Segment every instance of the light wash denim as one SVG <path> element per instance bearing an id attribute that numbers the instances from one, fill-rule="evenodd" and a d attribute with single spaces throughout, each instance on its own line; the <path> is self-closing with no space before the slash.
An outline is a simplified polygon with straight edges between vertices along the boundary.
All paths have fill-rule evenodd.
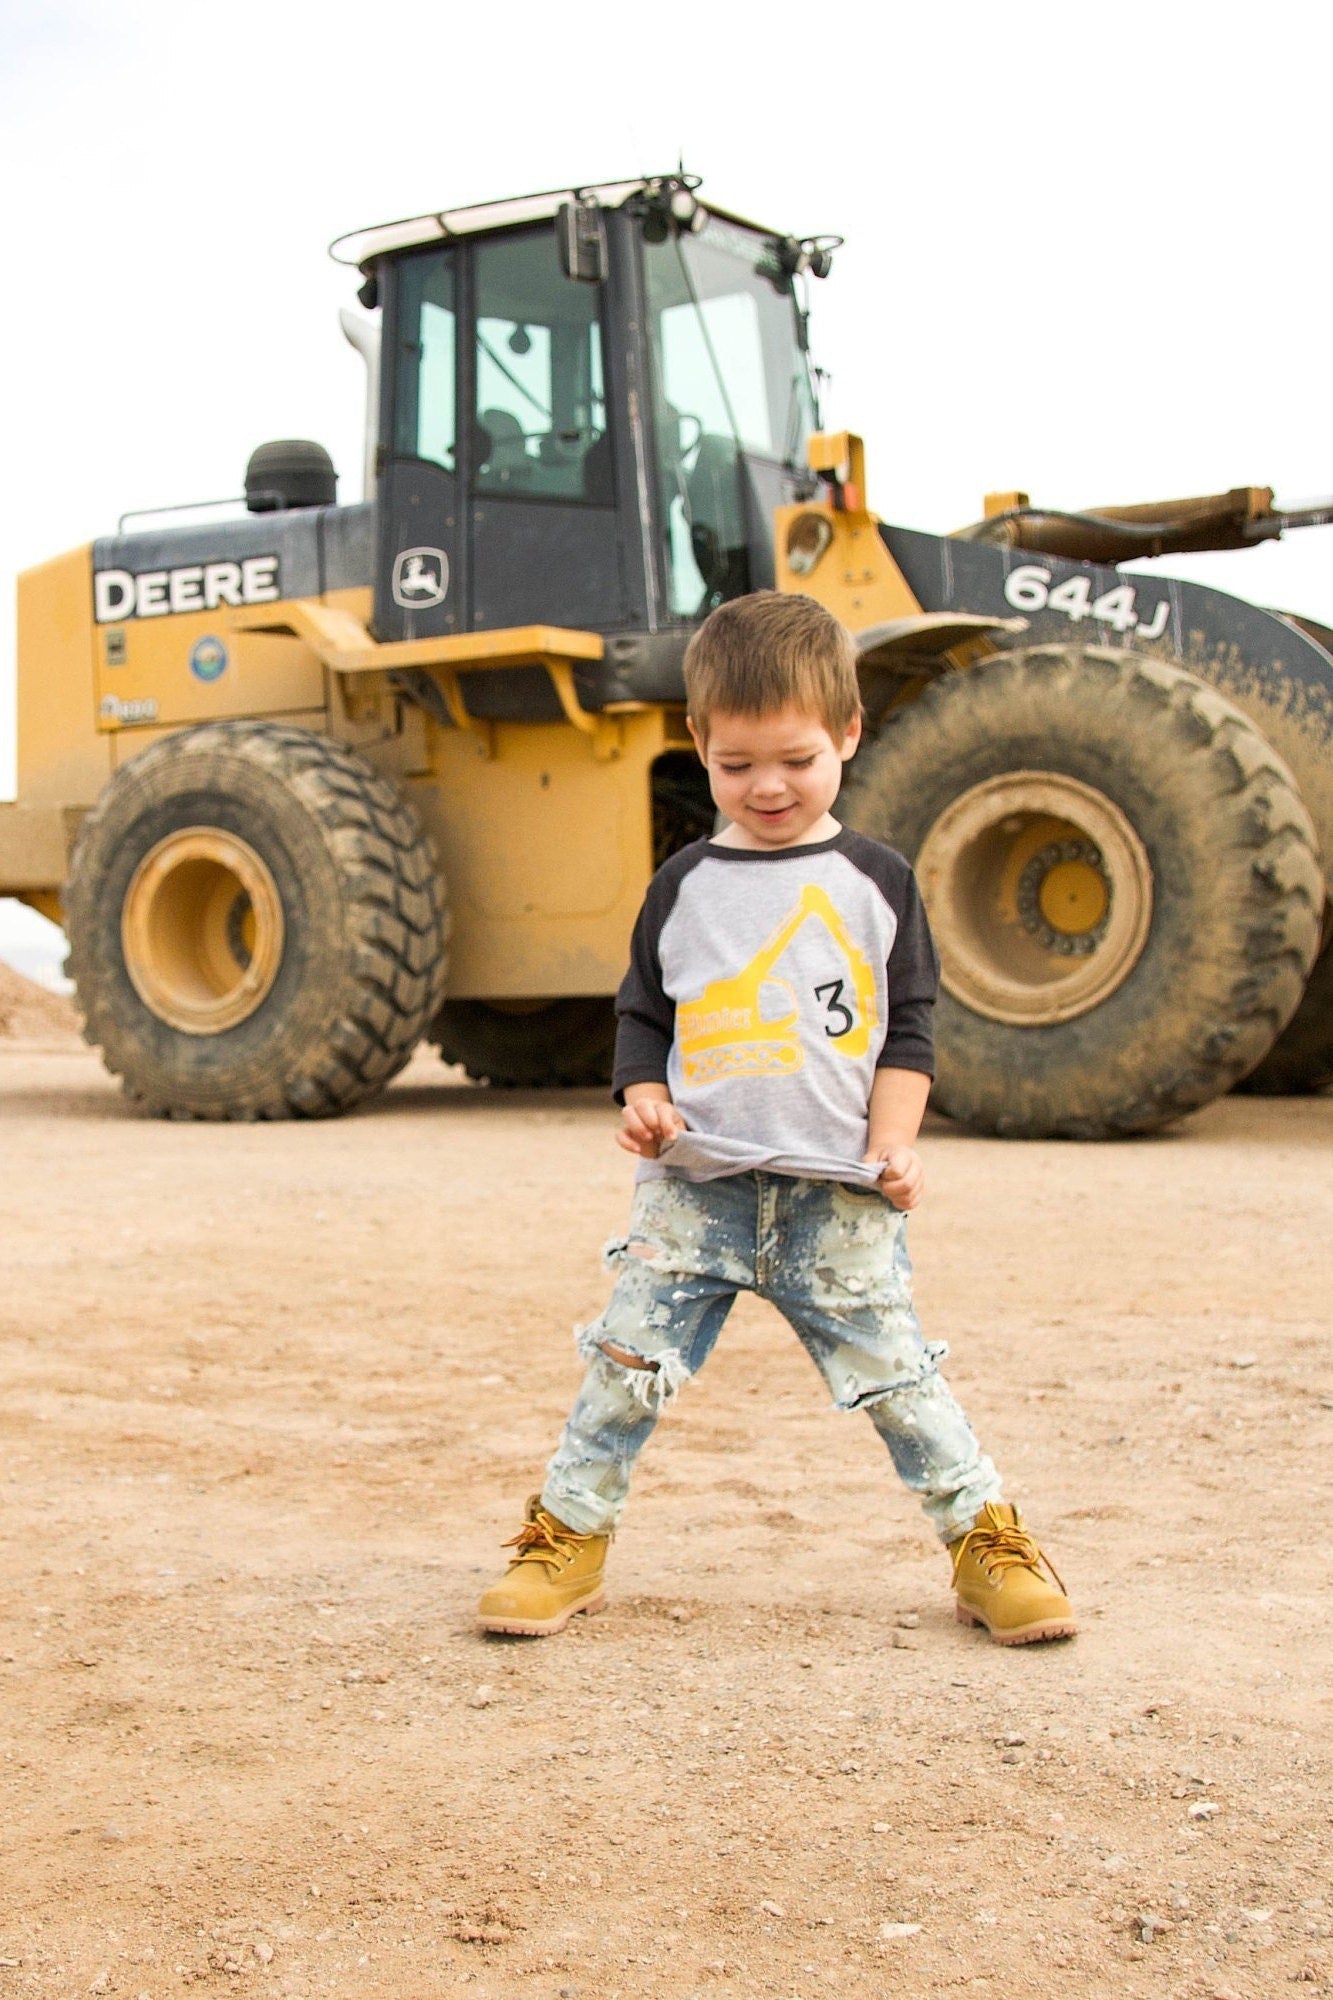
<path id="1" fill-rule="evenodd" d="M 606 1311 L 576 1337 L 589 1367 L 543 1488 L 542 1504 L 568 1526 L 584 1534 L 609 1532 L 623 1509 L 634 1464 L 662 1409 L 708 1358 L 737 1292 L 747 1290 L 772 1303 L 792 1325 L 842 1411 L 864 1410 L 883 1439 L 903 1482 L 920 1497 L 932 1525 L 946 1543 L 967 1531 L 986 1502 L 999 1497 L 1000 1480 L 937 1366 L 948 1348 L 924 1341 L 912 1303 L 911 1268 L 905 1241 L 906 1217 L 878 1194 L 836 1182 L 750 1172 L 698 1184 L 677 1177 L 643 1182 L 635 1188 L 629 1237 L 613 1240 L 605 1253 L 617 1276 Z M 606 1355 L 607 1344 L 650 1365 L 627 1365 Z"/>

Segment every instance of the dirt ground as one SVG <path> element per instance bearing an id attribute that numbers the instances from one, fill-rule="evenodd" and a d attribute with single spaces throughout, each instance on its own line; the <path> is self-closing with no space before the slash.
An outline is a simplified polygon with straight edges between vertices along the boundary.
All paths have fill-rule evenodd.
<path id="1" fill-rule="evenodd" d="M 578 1374 L 570 1332 L 605 1296 L 597 1251 L 624 1219 L 630 1173 L 595 1095 L 488 1095 L 422 1057 L 378 1104 L 340 1123 L 227 1128 L 147 1122 L 48 1021 L 45 1038 L 0 1037 L 0 1357 L 4 1443 L 0 1996 L 261 1994 L 615 2000 L 741 1996 L 1264 1996 L 1333 1986 L 1329 1539 L 1333 1409 L 1328 1320 L 1333 1102 L 1223 1102 L 1162 1139 L 1118 1146 L 1004 1145 L 928 1128 L 929 1200 L 911 1225 L 923 1313 L 979 1430 L 1056 1557 L 1085 1624 L 1072 1644 L 1001 1651 L 953 1622 L 946 1568 L 866 1421 L 835 1414 L 794 1339 L 768 1310 L 745 1304 L 649 1449 L 612 1562 L 610 1609 L 548 1643 L 482 1639 L 470 1611 L 552 1446 Z"/>

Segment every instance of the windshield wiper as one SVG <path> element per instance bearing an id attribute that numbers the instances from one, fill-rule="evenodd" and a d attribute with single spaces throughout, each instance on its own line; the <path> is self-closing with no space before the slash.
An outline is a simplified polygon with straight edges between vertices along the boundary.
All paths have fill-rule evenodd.
<path id="1" fill-rule="evenodd" d="M 484 336 L 478 333 L 478 348 L 492 363 L 498 371 L 550 425 L 553 421 L 552 411 L 544 406 L 508 367 L 494 350 Z"/>
<path id="2" fill-rule="evenodd" d="M 722 400 L 725 412 L 738 453 L 742 448 L 742 440 L 725 379 L 709 331 L 700 296 L 684 254 L 682 243 L 678 238 L 675 247 L 687 289 Z"/>

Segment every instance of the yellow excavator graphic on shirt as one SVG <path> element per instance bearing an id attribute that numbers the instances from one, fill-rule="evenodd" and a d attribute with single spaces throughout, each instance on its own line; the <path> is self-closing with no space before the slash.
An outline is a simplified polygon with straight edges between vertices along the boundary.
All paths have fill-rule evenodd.
<path id="1" fill-rule="evenodd" d="M 846 962 L 855 1006 L 850 1008 L 843 997 L 847 982 L 835 978 L 812 989 L 830 1017 L 825 1033 L 834 1051 L 851 1060 L 865 1055 L 879 1017 L 873 968 L 854 941 L 830 896 L 818 885 L 806 885 L 794 907 L 744 969 L 732 977 L 711 981 L 697 998 L 677 1004 L 676 1039 L 686 1083 L 698 1086 L 731 1077 L 790 1075 L 799 1070 L 806 1059 L 799 1032 L 799 1006 L 794 988 L 772 970 L 803 926 L 814 918 L 822 921 Z M 765 987 L 780 989 L 790 1006 L 779 1018 L 766 1018 L 760 1009 Z"/>

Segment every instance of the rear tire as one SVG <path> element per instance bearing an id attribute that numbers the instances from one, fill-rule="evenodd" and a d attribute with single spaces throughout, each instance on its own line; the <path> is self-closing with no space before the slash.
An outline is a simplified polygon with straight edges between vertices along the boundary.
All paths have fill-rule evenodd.
<path id="1" fill-rule="evenodd" d="M 610 1084 L 615 1034 L 614 1005 L 609 997 L 572 997 L 539 1003 L 532 1007 L 504 1006 L 473 1000 L 447 1001 L 429 1031 L 446 1062 L 462 1065 L 472 1079 L 501 1087 L 588 1087 Z"/>
<path id="2" fill-rule="evenodd" d="M 213 1120 L 338 1114 L 373 1093 L 401 1068 L 440 1005 L 446 965 L 444 890 L 429 842 L 407 802 L 362 759 L 312 731 L 238 721 L 182 731 L 151 747 L 118 772 L 81 828 L 65 893 L 72 973 L 88 1039 L 131 1094 L 153 1112 Z"/>
<path id="3" fill-rule="evenodd" d="M 1218 1096 L 1261 1061 L 1295 1010 L 1316 949 L 1323 890 L 1311 824 L 1288 770 L 1248 719 L 1198 679 L 1156 660 L 1104 648 L 1043 647 L 1007 654 L 939 681 L 891 720 L 853 765 L 842 809 L 849 824 L 891 842 L 917 863 L 943 962 L 936 1105 L 970 1128 L 1009 1136 L 1094 1138 L 1151 1131 Z"/>

